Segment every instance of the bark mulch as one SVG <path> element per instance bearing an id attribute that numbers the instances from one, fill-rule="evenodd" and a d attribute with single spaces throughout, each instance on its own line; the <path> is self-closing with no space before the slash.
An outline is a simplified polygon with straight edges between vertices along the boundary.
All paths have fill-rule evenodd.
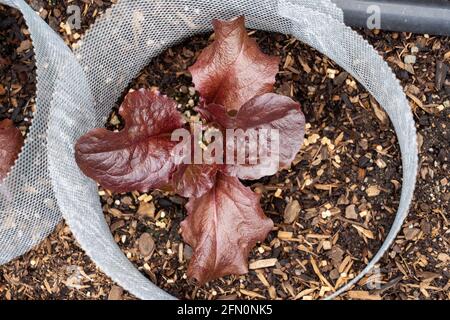
<path id="1" fill-rule="evenodd" d="M 11 119 L 15 124 L 25 134 L 31 123 L 32 116 L 35 109 L 35 102 L 36 80 L 34 58 L 34 53 L 32 49 L 32 44 L 21 14 L 17 11 L 6 7 L 0 7 L 0 121 L 6 119 Z"/>
<path id="2" fill-rule="evenodd" d="M 401 163 L 397 141 L 389 119 L 376 102 L 353 78 L 321 54 L 288 36 L 257 31 L 249 31 L 265 52 L 282 58 L 275 88 L 278 93 L 290 96 L 301 103 L 308 123 L 304 145 L 292 167 L 273 176 L 244 183 L 262 195 L 262 205 L 265 212 L 275 223 L 275 228 L 264 242 L 255 247 L 250 256 L 250 273 L 242 276 L 228 276 L 199 287 L 186 278 L 186 270 L 192 251 L 180 238 L 178 226 L 185 216 L 184 198 L 162 192 L 115 194 L 100 188 L 99 195 L 113 236 L 128 258 L 152 281 L 177 297 L 191 299 L 317 299 L 331 292 L 357 274 L 377 251 L 388 231 L 395 215 L 401 189 Z M 383 258 L 376 272 L 363 279 L 356 288 L 344 295 L 343 299 L 450 299 L 450 274 L 448 205 L 450 198 L 448 178 L 449 153 L 450 83 L 450 43 L 449 38 L 376 31 L 359 31 L 388 62 L 402 83 L 415 116 L 420 144 L 420 168 L 415 196 L 410 213 L 395 243 Z M 115 285 L 96 267 L 77 245 L 66 225 L 61 224 L 51 236 L 30 252 L 0 268 L 0 299 L 135 299 Z M 192 38 L 154 58 L 129 87 L 155 87 L 177 100 L 186 116 L 195 116 L 192 110 L 198 99 L 186 69 L 211 39 L 209 34 Z M 110 3 L 105 1 L 71 1 L 83 6 L 82 29 L 67 31 L 66 2 L 29 1 L 33 6 L 64 39 L 72 46 L 82 33 Z M 33 54 L 17 59 L 15 52 L 27 38 L 26 27 L 16 13 L 11 33 L 0 29 L 0 40 L 8 44 L 9 51 L 0 51 L 0 56 L 13 62 L 9 70 L 24 65 L 34 71 Z M 35 78 L 32 72 L 27 73 L 29 80 L 22 79 L 12 82 L 15 72 L 8 76 L 0 75 L 0 89 L 4 87 L 7 93 L 14 91 L 14 83 L 22 86 L 21 99 L 33 100 Z M 10 117 L 12 110 L 28 119 L 32 116 L 22 104 L 14 105 L 8 95 L 0 93 L 0 103 L 9 110 L 4 117 Z M 121 120 L 113 110 L 106 126 L 112 129 L 121 127 Z M 0 15 L 11 13 L 0 7 Z M 17 125 L 27 127 L 21 120 L 16 120 Z"/>

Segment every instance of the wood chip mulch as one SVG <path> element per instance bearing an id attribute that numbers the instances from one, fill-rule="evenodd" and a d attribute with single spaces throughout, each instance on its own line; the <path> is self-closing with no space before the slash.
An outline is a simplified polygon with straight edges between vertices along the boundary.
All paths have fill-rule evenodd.
<path id="1" fill-rule="evenodd" d="M 36 81 L 34 55 L 31 39 L 22 17 L 17 11 L 4 7 L 0 7 L 0 121 L 6 119 L 10 119 L 20 128 L 24 135 L 31 124 L 32 115 L 35 110 L 35 101 Z"/>
<path id="2" fill-rule="evenodd" d="M 282 57 L 276 88 L 278 93 L 290 96 L 301 103 L 308 123 L 304 145 L 292 167 L 271 177 L 245 183 L 261 195 L 264 212 L 275 221 L 275 228 L 264 242 L 256 246 L 250 256 L 250 273 L 242 276 L 229 276 L 198 287 L 186 278 L 186 269 L 192 250 L 181 241 L 178 226 L 185 214 L 183 198 L 162 192 L 115 194 L 100 188 L 99 195 L 114 238 L 127 256 L 149 279 L 177 297 L 191 299 L 318 299 L 331 292 L 356 275 L 377 251 L 388 231 L 395 215 L 401 189 L 401 163 L 397 141 L 388 117 L 360 84 L 326 57 L 288 36 L 250 31 L 265 52 Z M 364 278 L 356 288 L 341 297 L 347 299 L 450 299 L 449 185 L 450 51 L 449 38 L 376 31 L 359 31 L 388 62 L 401 81 L 415 116 L 420 147 L 420 168 L 414 202 L 401 232 L 375 272 Z M 0 268 L 0 299 L 135 299 L 114 284 L 97 268 L 77 245 L 67 226 L 62 223 L 51 236 L 30 252 Z M 195 116 L 192 110 L 198 99 L 186 69 L 211 39 L 210 34 L 196 37 L 165 52 L 150 63 L 135 80 L 132 88 L 156 86 L 164 93 L 178 100 L 181 110 L 187 117 Z M 34 73 L 27 71 L 27 81 L 12 71 L 0 74 L 0 117 L 12 117 L 13 111 L 23 116 L 15 122 L 26 129 L 25 119 L 31 119 L 32 108 L 19 101 L 34 101 Z M 30 0 L 33 7 L 72 46 L 83 32 L 111 3 L 106 1 L 71 1 L 84 6 L 82 30 L 67 30 L 65 11 L 67 4 Z M 11 60 L 9 71 L 20 67 L 34 70 L 32 48 L 21 55 L 16 52 L 27 38 L 26 26 L 15 12 L 12 33 L 0 28 L 0 41 L 8 45 L 0 53 L 0 58 Z M 106 127 L 120 128 L 121 122 L 113 110 Z M 0 6 L 0 15 L 11 16 L 11 10 Z M 15 106 L 11 97 L 18 101 Z"/>

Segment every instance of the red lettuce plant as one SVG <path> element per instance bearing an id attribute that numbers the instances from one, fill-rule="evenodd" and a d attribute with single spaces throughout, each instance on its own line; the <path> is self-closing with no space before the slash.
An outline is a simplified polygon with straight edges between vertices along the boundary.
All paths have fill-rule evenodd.
<path id="1" fill-rule="evenodd" d="M 14 126 L 12 120 L 7 119 L 0 122 L 0 182 L 6 177 L 17 158 L 18 155 L 23 145 L 23 137 L 19 129 Z"/>
<path id="2" fill-rule="evenodd" d="M 202 97 L 197 110 L 206 124 L 206 130 L 212 129 L 224 132 L 228 129 L 256 132 L 260 129 L 276 129 L 279 134 L 279 148 L 263 166 L 260 161 L 228 164 L 224 162 L 194 164 L 178 161 L 176 154 L 177 142 L 172 141 L 171 135 L 175 130 L 183 127 L 183 121 L 174 101 L 158 93 L 143 89 L 129 93 L 118 111 L 125 121 L 125 128 L 118 133 L 98 128 L 91 131 L 79 139 L 75 148 L 77 162 L 83 173 L 95 180 L 104 187 L 116 192 L 145 191 L 155 188 L 169 189 L 190 199 L 186 205 L 188 216 L 181 224 L 182 237 L 194 250 L 188 269 L 188 276 L 196 279 L 200 284 L 225 275 L 246 273 L 248 254 L 256 242 L 264 240 L 273 227 L 273 221 L 265 216 L 259 204 L 260 196 L 243 185 L 238 179 L 256 179 L 276 173 L 279 168 L 289 166 L 302 145 L 305 121 L 299 105 L 290 98 L 272 93 L 279 62 L 278 58 L 265 55 L 259 49 L 256 42 L 247 35 L 243 16 L 229 21 L 213 20 L 216 40 L 199 55 L 196 63 L 190 69 L 194 84 Z M 229 154 L 234 159 L 239 150 L 237 145 L 223 141 L 224 155 Z M 194 144 L 198 142 L 194 137 Z"/>

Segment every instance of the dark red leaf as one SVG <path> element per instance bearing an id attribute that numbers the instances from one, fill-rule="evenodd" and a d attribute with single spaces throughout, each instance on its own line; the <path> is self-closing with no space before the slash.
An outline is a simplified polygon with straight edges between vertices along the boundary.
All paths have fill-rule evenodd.
<path id="1" fill-rule="evenodd" d="M 12 120 L 7 119 L 0 122 L 0 182 L 6 177 L 17 158 L 20 151 L 23 145 L 24 140 L 22 135 L 19 129 L 14 126 Z"/>
<path id="2" fill-rule="evenodd" d="M 219 167 L 215 165 L 195 164 L 184 164 L 179 166 L 177 171 L 173 175 L 173 180 L 175 192 L 184 197 L 194 197 L 198 198 L 208 191 L 213 187 L 215 183 L 216 177 Z"/>
<path id="3" fill-rule="evenodd" d="M 279 167 L 288 167 L 294 159 L 301 147 L 304 137 L 304 133 L 305 119 L 299 104 L 288 97 L 279 95 L 272 93 L 268 93 L 263 95 L 255 97 L 242 106 L 235 116 L 230 116 L 225 107 L 215 104 L 207 105 L 203 110 L 199 110 L 209 121 L 214 122 L 225 128 L 247 130 L 248 133 L 253 133 L 248 137 L 252 137 L 262 131 L 257 131 L 263 129 L 270 130 L 274 129 L 278 130 L 279 138 L 279 153 L 273 152 L 268 159 L 264 159 L 258 157 L 259 164 L 255 165 L 249 164 L 240 164 L 233 166 L 228 166 L 228 173 L 237 176 L 242 179 L 258 179 L 264 176 L 275 174 Z M 236 154 L 238 146 L 236 142 L 232 151 L 227 146 L 227 153 L 234 153 L 234 163 L 237 163 Z M 262 143 L 257 146 L 263 148 Z"/>
<path id="4" fill-rule="evenodd" d="M 243 274 L 248 272 L 247 259 L 250 251 L 257 241 L 263 241 L 273 226 L 273 221 L 265 216 L 259 204 L 260 196 L 254 193 L 248 188 L 243 186 L 237 178 L 223 175 L 219 173 L 214 187 L 200 198 L 193 198 L 187 203 L 188 216 L 181 224 L 182 237 L 194 250 L 187 272 L 189 277 L 197 279 L 200 284 L 230 274 Z"/>
<path id="5" fill-rule="evenodd" d="M 116 192 L 124 192 L 136 190 L 145 192 L 150 189 L 162 187 L 168 184 L 169 180 L 175 169 L 175 165 L 171 152 L 178 142 L 171 141 L 171 132 L 183 125 L 181 115 L 176 109 L 177 105 L 175 101 L 151 91 L 142 89 L 128 94 L 120 108 L 119 112 L 125 121 L 125 128 L 119 132 L 114 132 L 101 128 L 94 129 L 79 139 L 75 147 L 77 164 L 84 174 L 95 180 L 104 187 Z"/>
<path id="6" fill-rule="evenodd" d="M 245 28 L 245 20 L 243 16 L 230 21 L 212 20 L 215 32 L 215 39 L 213 43 L 202 51 L 194 65 L 189 68 L 196 88 L 200 92 L 201 96 L 208 104 L 213 103 L 225 106 L 227 110 L 237 110 L 246 102 L 256 95 L 260 95 L 272 91 L 278 69 L 279 58 L 266 55 L 261 52 L 255 40 L 249 37 Z"/>

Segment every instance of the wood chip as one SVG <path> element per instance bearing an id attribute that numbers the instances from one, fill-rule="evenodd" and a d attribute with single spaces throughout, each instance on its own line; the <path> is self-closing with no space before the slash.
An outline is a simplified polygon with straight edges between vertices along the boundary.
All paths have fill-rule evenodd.
<path id="1" fill-rule="evenodd" d="M 270 285 L 263 272 L 257 271 L 259 272 L 256 272 L 258 278 L 265 287 L 270 287 Z"/>
<path id="2" fill-rule="evenodd" d="M 308 288 L 310 289 L 306 289 L 300 292 L 296 295 L 294 299 L 297 300 L 297 299 L 301 299 L 301 298 L 310 294 L 317 290 L 317 288 Z"/>
<path id="3" fill-rule="evenodd" d="M 30 40 L 26 40 L 22 41 L 20 45 L 16 50 L 17 53 L 19 54 L 26 51 L 30 49 L 32 44 Z"/>
<path id="4" fill-rule="evenodd" d="M 249 269 L 253 270 L 258 269 L 270 267 L 276 266 L 275 265 L 278 260 L 275 258 L 271 258 L 269 259 L 264 259 L 255 261 L 250 263 L 249 265 Z"/>
<path id="5" fill-rule="evenodd" d="M 423 108 L 423 104 L 421 100 L 417 97 L 411 93 L 410 92 L 406 92 L 406 94 L 418 107 Z"/>
<path id="6" fill-rule="evenodd" d="M 420 229 L 416 228 L 412 228 L 406 227 L 408 228 L 404 228 L 403 231 L 406 240 L 412 240 L 420 233 Z"/>
<path id="7" fill-rule="evenodd" d="M 371 186 L 369 186 L 366 190 L 366 194 L 370 197 L 374 197 L 379 195 L 381 191 L 377 186 L 373 185 Z"/>
<path id="8" fill-rule="evenodd" d="M 306 236 L 307 238 L 320 239 L 327 239 L 331 237 L 330 235 L 318 234 L 307 234 Z"/>
<path id="9" fill-rule="evenodd" d="M 138 241 L 138 244 L 139 250 L 142 255 L 142 256 L 147 257 L 151 256 L 155 248 L 155 243 L 152 237 L 149 233 L 143 233 L 140 237 Z"/>
<path id="10" fill-rule="evenodd" d="M 319 190 L 323 190 L 330 191 L 333 189 L 331 188 L 336 188 L 340 186 L 337 184 L 322 184 L 316 183 L 313 187 Z"/>
<path id="11" fill-rule="evenodd" d="M 352 205 L 347 206 L 345 210 L 345 217 L 348 219 L 356 220 L 358 217 L 358 216 L 355 209 L 355 205 L 354 204 L 350 204 Z"/>
<path id="12" fill-rule="evenodd" d="M 184 257 L 184 246 L 183 242 L 180 242 L 179 246 L 178 247 L 178 259 L 179 263 L 181 263 L 185 260 L 183 259 Z"/>
<path id="13" fill-rule="evenodd" d="M 110 291 L 108 296 L 108 300 L 122 300 L 123 293 L 123 289 L 121 287 L 117 286 L 112 286 L 111 290 Z"/>
<path id="14" fill-rule="evenodd" d="M 240 289 L 240 292 L 243 294 L 253 298 L 257 298 L 266 299 L 266 297 L 262 296 L 262 295 L 255 292 L 246 290 L 244 289 Z"/>
<path id="15" fill-rule="evenodd" d="M 348 76 L 348 73 L 346 72 L 341 72 L 338 76 L 334 78 L 334 85 L 339 87 L 344 83 Z"/>
<path id="16" fill-rule="evenodd" d="M 324 250 L 330 250 L 332 247 L 332 243 L 330 241 L 327 240 L 323 241 L 323 242 L 322 246 Z"/>
<path id="17" fill-rule="evenodd" d="M 353 291 L 348 291 L 348 295 L 351 299 L 364 300 L 381 300 L 381 296 L 379 295 L 373 295 L 366 291 L 358 290 L 351 290 Z"/>
<path id="18" fill-rule="evenodd" d="M 155 216 L 155 206 L 153 202 L 141 202 L 139 206 L 139 208 L 137 212 L 140 215 L 152 218 L 156 217 Z"/>
<path id="19" fill-rule="evenodd" d="M 375 115 L 380 121 L 381 123 L 386 124 L 388 121 L 388 117 L 385 111 L 381 109 L 375 101 L 374 99 L 371 99 L 371 105 L 374 111 Z"/>
<path id="20" fill-rule="evenodd" d="M 322 274 L 319 269 L 315 260 L 311 256 L 310 261 L 310 262 L 312 266 L 314 271 L 321 281 L 330 288 L 332 288 L 333 291 L 335 291 L 334 288 L 329 282 Z"/>
<path id="21" fill-rule="evenodd" d="M 438 259 L 439 260 L 443 262 L 450 262 L 450 256 L 447 254 L 443 253 L 439 253 L 437 257 Z"/>
<path id="22" fill-rule="evenodd" d="M 281 198 L 281 195 L 283 191 L 281 190 L 283 189 L 278 188 L 274 194 L 275 197 L 280 198 Z"/>
<path id="23" fill-rule="evenodd" d="M 305 72 L 308 74 L 311 72 L 311 69 L 307 63 L 299 56 L 298 55 L 298 59 L 300 64 Z"/>
<path id="24" fill-rule="evenodd" d="M 108 211 L 110 214 L 117 218 L 119 218 L 123 217 L 123 213 L 119 210 L 115 208 L 109 208 Z"/>
<path id="25" fill-rule="evenodd" d="M 450 60 L 450 51 L 449 51 L 445 53 L 444 56 L 444 60 Z"/>
<path id="26" fill-rule="evenodd" d="M 301 209 L 298 200 L 294 200 L 290 202 L 289 203 L 286 207 L 284 213 L 284 223 L 289 224 L 290 224 L 296 221 L 299 215 Z"/>
<path id="27" fill-rule="evenodd" d="M 282 240 L 288 240 L 292 239 L 293 234 L 292 232 L 284 231 L 278 231 L 277 237 Z"/>
<path id="28" fill-rule="evenodd" d="M 276 299 L 277 297 L 276 290 L 274 286 L 270 286 L 268 289 L 269 295 L 271 299 Z"/>
<path id="29" fill-rule="evenodd" d="M 375 239 L 373 232 L 358 225 L 356 225 L 352 224 L 353 227 L 361 234 L 370 239 Z"/>
<path id="30" fill-rule="evenodd" d="M 442 88 L 446 78 L 449 68 L 447 64 L 442 61 L 437 61 L 436 65 L 435 82 L 435 86 L 437 91 L 440 91 Z"/>

